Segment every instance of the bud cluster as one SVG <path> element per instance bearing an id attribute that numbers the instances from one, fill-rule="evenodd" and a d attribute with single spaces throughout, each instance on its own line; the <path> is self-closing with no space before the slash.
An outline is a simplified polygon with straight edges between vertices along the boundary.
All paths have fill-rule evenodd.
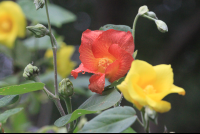
<path id="1" fill-rule="evenodd" d="M 142 16 L 150 19 L 154 21 L 157 26 L 158 30 L 163 33 L 168 32 L 168 28 L 166 24 L 166 23 L 161 20 L 158 20 L 158 19 L 155 13 L 151 11 L 150 12 L 148 8 L 145 4 L 144 6 L 140 7 L 138 11 L 138 14 Z"/>
<path id="2" fill-rule="evenodd" d="M 43 7 L 45 3 L 44 0 L 34 0 L 34 3 L 37 11 L 39 8 L 43 8 Z"/>
<path id="3" fill-rule="evenodd" d="M 39 70 L 38 67 L 31 65 L 33 64 L 29 64 L 25 67 L 24 71 L 23 76 L 24 77 L 27 79 L 32 79 L 39 74 Z"/>

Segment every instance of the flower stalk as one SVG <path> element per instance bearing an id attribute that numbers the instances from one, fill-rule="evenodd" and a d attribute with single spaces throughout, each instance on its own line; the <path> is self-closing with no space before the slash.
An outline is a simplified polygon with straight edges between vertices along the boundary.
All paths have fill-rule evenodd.
<path id="1" fill-rule="evenodd" d="M 65 97 L 67 98 L 63 98 L 63 99 L 65 103 L 67 108 L 68 114 L 71 114 L 72 112 L 71 98 L 72 97 Z M 73 133 L 74 127 L 74 122 L 72 121 L 68 126 L 68 133 Z"/>
<path id="2" fill-rule="evenodd" d="M 55 38 L 52 33 L 50 21 L 49 15 L 48 11 L 47 0 L 45 0 L 45 5 L 46 11 L 48 22 L 49 34 L 51 42 L 53 52 L 53 56 L 54 68 L 54 82 L 55 92 L 55 96 L 58 96 L 58 89 L 57 74 L 57 56 L 56 58 L 57 54 L 57 48 L 56 43 L 57 45 Z"/>

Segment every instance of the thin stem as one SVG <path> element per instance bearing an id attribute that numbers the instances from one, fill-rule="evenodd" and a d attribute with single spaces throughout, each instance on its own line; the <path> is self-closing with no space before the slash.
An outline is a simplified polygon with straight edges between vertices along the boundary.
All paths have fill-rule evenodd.
<path id="1" fill-rule="evenodd" d="M 140 118 L 137 118 L 137 120 L 142 127 L 144 127 L 143 123 L 138 119 Z"/>
<path id="2" fill-rule="evenodd" d="M 59 99 L 58 98 L 54 100 L 54 102 L 61 115 L 61 116 L 65 116 L 66 115 L 63 109 Z"/>
<path id="3" fill-rule="evenodd" d="M 49 96 L 51 100 L 52 99 L 57 107 L 57 108 L 59 111 L 62 117 L 63 115 L 64 117 L 65 113 L 61 105 L 60 100 L 60 99 L 53 94 L 44 86 L 43 90 L 45 90 L 43 91 L 47 94 L 48 98 Z M 41 82 L 41 81 L 37 75 L 36 80 L 36 81 Z"/>
<path id="4" fill-rule="evenodd" d="M 142 16 L 150 20 L 154 21 L 157 20 L 144 14 Z"/>
<path id="5" fill-rule="evenodd" d="M 53 34 L 52 35 L 50 20 L 48 11 L 47 0 L 45 0 L 45 4 L 47 17 L 48 21 L 49 34 L 51 42 L 53 52 L 53 56 L 54 68 L 54 82 L 55 92 L 55 96 L 58 96 L 58 89 L 57 74 L 57 59 L 56 54 L 57 56 L 57 50 L 56 43 L 54 42 L 56 42 L 54 37 L 52 36 Z"/>
<path id="6" fill-rule="evenodd" d="M 140 14 L 137 14 L 134 20 L 133 25 L 133 29 L 132 33 L 134 41 L 134 45 L 135 43 L 135 33 L 136 25 L 137 21 L 140 16 Z"/>
<path id="7" fill-rule="evenodd" d="M 148 120 L 147 125 L 145 129 L 146 133 L 150 133 L 149 121 Z"/>
<path id="8" fill-rule="evenodd" d="M 57 99 L 55 95 L 53 94 L 44 86 L 43 89 L 45 93 L 46 93 L 49 98 L 50 96 L 50 99 Z M 37 76 L 36 77 L 36 81 L 41 82 L 40 78 Z"/>
<path id="9" fill-rule="evenodd" d="M 70 113 L 71 115 L 72 111 L 71 98 L 67 97 L 66 97 L 64 98 L 63 98 L 65 102 L 67 109 L 69 115 Z M 72 121 L 68 126 L 68 133 L 72 133 L 74 129 L 74 122 Z"/>

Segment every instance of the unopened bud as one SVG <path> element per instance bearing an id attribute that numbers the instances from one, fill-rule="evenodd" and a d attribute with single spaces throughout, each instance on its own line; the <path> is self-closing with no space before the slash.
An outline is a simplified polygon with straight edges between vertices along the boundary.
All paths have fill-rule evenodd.
<path id="1" fill-rule="evenodd" d="M 155 119 L 157 116 L 157 112 L 154 110 L 148 107 L 145 107 L 145 112 L 148 116 L 149 117 L 152 119 Z"/>
<path id="2" fill-rule="evenodd" d="M 74 90 L 72 82 L 68 79 L 70 78 L 66 78 L 62 80 L 59 84 L 59 91 L 58 91 L 60 96 L 63 98 L 70 97 L 74 94 Z"/>
<path id="3" fill-rule="evenodd" d="M 39 8 L 43 8 L 43 7 L 45 3 L 44 0 L 34 0 L 34 3 L 37 11 Z"/>
<path id="4" fill-rule="evenodd" d="M 32 79 L 39 74 L 39 70 L 38 67 L 31 65 L 33 64 L 29 64 L 25 67 L 24 71 L 23 76 L 24 77 L 27 79 Z"/>
<path id="5" fill-rule="evenodd" d="M 138 11 L 139 14 L 142 15 L 148 12 L 149 10 L 147 6 L 145 5 L 143 6 L 141 6 Z"/>
<path id="6" fill-rule="evenodd" d="M 43 37 L 49 33 L 49 31 L 45 26 L 41 24 L 38 24 L 34 26 L 31 26 L 25 27 L 34 34 L 36 38 L 40 38 Z"/>
<path id="7" fill-rule="evenodd" d="M 159 31 L 163 33 L 168 32 L 168 28 L 165 22 L 164 22 L 160 20 L 155 20 L 155 22 Z"/>
<path id="8" fill-rule="evenodd" d="M 151 11 L 147 12 L 147 15 L 152 18 L 157 19 L 158 19 L 155 13 Z"/>

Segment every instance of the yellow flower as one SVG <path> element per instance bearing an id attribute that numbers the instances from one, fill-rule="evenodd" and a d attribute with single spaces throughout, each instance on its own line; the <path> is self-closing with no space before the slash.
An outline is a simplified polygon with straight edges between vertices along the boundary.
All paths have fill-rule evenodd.
<path id="1" fill-rule="evenodd" d="M 171 65 L 166 65 L 162 64 L 162 65 L 153 66 L 144 61 L 138 60 L 136 60 L 132 62 L 132 64 L 131 68 L 124 81 L 119 85 L 117 87 L 123 94 L 126 100 L 127 100 L 132 103 L 140 110 L 141 110 L 143 106 L 148 106 L 152 109 L 158 112 L 163 113 L 168 111 L 171 109 L 171 105 L 169 102 L 161 100 L 170 93 L 178 93 L 181 95 L 185 95 L 185 91 L 181 88 L 174 85 L 173 84 L 173 74 L 172 70 Z"/>
<path id="2" fill-rule="evenodd" d="M 64 78 L 69 75 L 76 65 L 76 63 L 74 62 L 70 60 L 72 59 L 70 59 L 75 50 L 75 47 L 73 46 L 67 45 L 63 42 L 61 45 L 60 49 L 58 49 L 57 54 L 57 66 L 58 74 L 63 78 Z M 53 54 L 52 49 L 50 49 L 46 51 L 45 56 L 47 58 L 52 58 L 52 63 L 53 61 Z"/>
<path id="3" fill-rule="evenodd" d="M 18 6 L 15 2 L 9 1 L 2 1 L 4 2 L 0 2 L 0 44 L 2 44 L 10 48 L 12 48 L 15 40 L 18 37 L 24 37 L 25 35 L 26 24 L 26 20 L 24 15 L 19 5 Z"/>

